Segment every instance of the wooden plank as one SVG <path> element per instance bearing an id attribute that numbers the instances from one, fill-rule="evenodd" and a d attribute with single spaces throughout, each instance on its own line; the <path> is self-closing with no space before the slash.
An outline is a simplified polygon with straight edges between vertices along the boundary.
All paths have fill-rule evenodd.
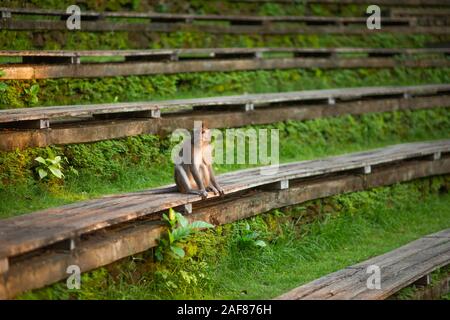
<path id="1" fill-rule="evenodd" d="M 250 94 L 231 96 L 205 98 L 183 99 L 160 101 L 146 101 L 138 102 L 59 106 L 9 109 L 0 110 L 0 123 L 49 119 L 86 116 L 104 114 L 110 114 L 117 116 L 127 113 L 135 117 L 146 117 L 159 118 L 162 110 L 167 111 L 176 110 L 182 107 L 197 107 L 218 109 L 223 106 L 227 110 L 239 107 L 246 111 L 252 111 L 257 105 L 277 104 L 307 101 L 327 100 L 329 104 L 336 104 L 337 99 L 341 100 L 358 99 L 381 96 L 381 97 L 404 94 L 415 95 L 430 95 L 450 91 L 450 84 L 440 84 L 436 85 L 408 86 L 376 87 L 363 87 L 335 89 L 298 91 L 268 94 Z"/>
<path id="2" fill-rule="evenodd" d="M 403 288 L 423 277 L 425 277 L 431 272 L 450 263 L 450 239 L 431 236 L 422 238 L 402 247 L 383 255 L 370 259 L 367 261 L 341 270 L 306 284 L 291 291 L 277 298 L 283 300 L 316 299 L 384 299 Z M 367 285 L 367 280 L 372 273 L 368 271 L 370 266 L 376 266 L 381 270 L 380 275 L 380 289 L 370 288 Z"/>
<path id="3" fill-rule="evenodd" d="M 70 254 L 50 251 L 29 259 L 18 261 L 11 267 L 6 280 L 0 277 L 0 299 L 11 298 L 22 292 L 48 285 L 67 277 L 66 269 L 70 265 L 78 265 L 83 272 L 103 266 L 133 254 L 145 251 L 156 245 L 163 229 L 157 222 L 152 223 L 147 222 L 132 224 L 129 228 L 111 229 L 106 233 L 94 233 L 79 244 L 75 252 Z M 277 192 L 260 192 L 238 197 L 231 201 L 212 202 L 208 205 L 195 208 L 193 215 L 186 217 L 191 220 L 203 220 L 217 225 L 231 222 L 256 215 L 273 209 L 323 197 L 401 182 L 433 175 L 445 174 L 450 172 L 450 161 L 447 159 L 440 162 L 409 162 L 400 167 L 384 168 L 373 174 L 373 179 L 365 181 L 359 175 L 350 175 L 338 176 L 300 183 L 288 189 Z M 443 232 L 432 236 L 444 236 Z"/>
<path id="4" fill-rule="evenodd" d="M 0 277 L 4 274 L 9 270 L 9 259 L 7 258 L 1 258 L 0 261 Z"/>
<path id="5" fill-rule="evenodd" d="M 324 48 L 269 47 L 251 48 L 243 48 L 235 47 L 233 48 L 198 48 L 176 49 L 145 49 L 123 50 L 0 50 L 0 56 L 11 57 L 59 57 L 70 58 L 93 57 L 115 57 L 162 56 L 169 57 L 172 55 L 203 55 L 209 57 L 213 57 L 231 55 L 241 55 L 255 56 L 258 52 L 259 54 L 268 53 L 290 53 L 302 55 L 305 57 L 310 56 L 319 56 L 323 57 L 331 54 L 370 53 L 386 53 L 412 55 L 417 54 L 448 53 L 450 48 L 351 48 L 353 47 Z"/>
<path id="6" fill-rule="evenodd" d="M 299 26 L 271 25 L 278 21 L 272 21 L 258 25 L 253 25 L 249 24 L 245 25 L 224 25 L 181 23 L 159 23 L 119 22 L 103 21 L 100 23 L 93 21 L 83 21 L 83 31 L 102 32 L 125 31 L 132 32 L 175 32 L 181 30 L 195 32 L 205 32 L 213 34 L 253 34 L 274 35 L 297 34 L 334 34 L 359 35 L 381 33 L 412 34 L 443 35 L 448 35 L 450 31 L 447 27 L 439 26 L 414 26 L 415 18 L 384 18 L 385 27 L 375 30 L 360 27 L 365 25 L 365 18 L 360 18 L 360 21 L 347 18 L 335 18 L 335 24 L 339 25 L 338 29 L 335 25 L 325 25 L 319 21 L 311 21 L 299 22 Z M 65 21 L 46 20 L 28 20 L 0 19 L 0 29 L 11 30 L 31 30 L 35 32 L 50 30 L 55 30 L 66 31 L 67 27 Z"/>
<path id="7" fill-rule="evenodd" d="M 377 0 L 376 4 L 380 6 L 443 6 L 450 6 L 450 1 L 446 0 Z M 334 5 L 353 5 L 357 4 L 362 5 L 366 5 L 373 4 L 373 0 L 305 0 L 307 5 L 313 4 Z M 231 0 L 229 1 L 236 2 L 260 3 L 271 2 L 283 4 L 287 4 L 291 5 L 296 3 L 295 0 Z"/>
<path id="8" fill-rule="evenodd" d="M 110 196 L 37 212 L 0 221 L 0 257 L 8 257 L 17 255 L 73 237 L 152 214 L 166 209 L 200 201 L 202 197 L 177 193 L 155 194 L 156 190 L 146 191 L 122 195 Z M 360 168 L 362 163 L 374 166 L 429 155 L 437 151 L 450 152 L 450 140 L 444 140 L 427 143 L 416 143 L 397 145 L 391 147 L 313 161 L 305 161 L 281 165 L 276 174 L 260 176 L 260 168 L 243 170 L 222 175 L 218 179 L 227 195 L 237 192 L 275 183 L 285 180 L 301 179 Z M 210 193 L 209 198 L 218 198 Z"/>
<path id="9" fill-rule="evenodd" d="M 164 23 L 173 24 L 189 24 L 195 21 L 206 21 L 215 22 L 217 21 L 234 23 L 239 25 L 244 24 L 261 24 L 264 22 L 311 22 L 318 23 L 323 22 L 328 23 L 337 21 L 342 22 L 366 24 L 366 18 L 362 17 L 332 17 L 310 16 L 269 16 L 239 15 L 191 14 L 159 13 L 151 12 L 139 12 L 125 11 L 107 12 L 81 11 L 81 18 L 101 18 L 104 20 L 107 18 L 138 18 L 147 20 L 150 19 L 151 23 L 160 24 Z M 66 12 L 62 10 L 23 8 L 8 8 L 0 7 L 0 12 L 7 12 L 11 14 L 26 15 L 51 16 L 59 16 L 65 18 L 69 16 Z M 402 18 L 398 18 L 384 17 L 384 23 L 397 23 L 408 22 L 410 19 Z"/>
<path id="10" fill-rule="evenodd" d="M 306 58 L 297 57 L 291 58 L 247 58 L 210 60 L 210 58 L 197 58 L 190 60 L 182 59 L 178 61 L 161 62 L 149 60 L 143 62 L 140 57 L 132 57 L 133 62 L 112 62 L 88 64 L 35 64 L 31 65 L 23 64 L 7 64 L 1 65 L 4 74 L 0 79 L 14 79 L 19 80 L 82 77 L 104 77 L 138 75 L 167 74 L 197 72 L 261 70 L 305 68 L 321 68 L 325 69 L 348 68 L 392 68 L 401 66 L 415 68 L 427 68 L 448 67 L 450 63 L 447 58 L 423 58 L 419 60 L 404 59 L 399 61 L 388 56 L 392 54 L 373 53 L 370 57 L 337 57 L 336 59 L 312 57 Z"/>
<path id="11" fill-rule="evenodd" d="M 444 95 L 433 97 L 415 97 L 411 99 L 396 98 L 392 99 L 361 100 L 345 102 L 340 101 L 331 107 L 326 104 L 311 104 L 303 105 L 300 100 L 298 105 L 277 106 L 276 102 L 272 108 L 256 108 L 251 112 L 246 113 L 244 118 L 241 111 L 223 111 L 206 112 L 199 115 L 194 113 L 173 114 L 169 117 L 145 120 L 141 119 L 106 121 L 87 121 L 80 123 L 52 125 L 52 130 L 6 130 L 0 131 L 0 150 L 10 150 L 23 149 L 29 147 L 44 147 L 48 145 L 89 142 L 105 140 L 138 135 L 146 133 L 166 135 L 178 128 L 192 128 L 195 120 L 201 119 L 207 123 L 210 128 L 224 128 L 244 126 L 250 124 L 265 124 L 289 120 L 304 120 L 325 117 L 332 117 L 347 114 L 357 115 L 368 113 L 402 110 L 411 110 L 450 106 L 450 95 Z"/>

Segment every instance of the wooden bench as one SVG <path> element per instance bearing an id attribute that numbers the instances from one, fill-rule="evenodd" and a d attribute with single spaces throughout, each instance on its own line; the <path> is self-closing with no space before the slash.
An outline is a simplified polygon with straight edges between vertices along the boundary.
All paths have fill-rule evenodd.
<path id="1" fill-rule="evenodd" d="M 376 4 L 380 6 L 425 6 L 450 6 L 450 0 L 378 0 Z M 315 4 L 330 5 L 370 5 L 375 3 L 372 0 L 305 0 L 300 3 L 304 3 L 307 5 Z M 262 3 L 268 2 L 272 2 L 289 5 L 299 3 L 295 0 L 228 0 L 234 2 Z"/>
<path id="2" fill-rule="evenodd" d="M 0 124 L 21 128 L 21 127 L 48 128 L 51 120 L 72 117 L 79 117 L 94 116 L 98 117 L 105 116 L 120 118 L 133 118 L 138 117 L 157 118 L 161 117 L 161 111 L 169 112 L 187 108 L 198 110 L 242 110 L 248 112 L 260 107 L 267 108 L 271 106 L 278 108 L 285 105 L 299 104 L 303 103 L 308 104 L 312 103 L 334 105 L 342 101 L 378 99 L 397 97 L 404 99 L 423 96 L 428 97 L 435 95 L 450 93 L 450 85 L 446 84 L 436 85 L 407 86 L 379 87 L 367 87 L 302 91 L 264 94 L 252 94 L 206 98 L 183 99 L 162 101 L 136 102 L 103 104 L 58 106 L 10 109 L 0 110 Z"/>
<path id="3" fill-rule="evenodd" d="M 305 299 L 324 300 L 332 299 L 347 300 L 376 300 L 385 299 L 407 286 L 412 284 L 425 285 L 430 284 L 430 273 L 450 263 L 450 228 L 424 237 L 392 251 L 338 271 L 296 288 L 277 298 L 279 300 L 301 300 Z M 376 269 L 380 271 L 380 289 L 376 288 L 369 278 L 373 275 Z"/>
<path id="4" fill-rule="evenodd" d="M 0 51 L 0 56 L 7 60 L 0 65 L 3 74 L 0 79 L 38 79 L 80 77 L 100 77 L 155 74 L 167 74 L 193 72 L 259 70 L 302 68 L 391 68 L 400 66 L 411 67 L 441 67 L 450 66 L 450 48 L 410 49 L 342 48 L 315 49 L 311 48 L 256 48 L 252 49 L 240 48 L 204 48 L 202 49 L 182 49 L 168 50 L 164 49 L 146 50 L 114 50 L 72 51 Z M 420 59 L 415 59 L 416 55 L 420 55 Z"/>
<path id="5" fill-rule="evenodd" d="M 101 12 L 83 11 L 81 15 L 82 30 L 102 32 L 106 31 L 153 32 L 198 31 L 216 34 L 342 34 L 348 35 L 391 32 L 409 34 L 423 33 L 428 34 L 442 35 L 450 32 L 447 27 L 425 27 L 417 25 L 419 20 L 415 17 L 405 17 L 397 18 L 387 17 L 383 18 L 383 28 L 376 30 L 369 30 L 366 26 L 366 17 L 327 17 L 305 16 L 252 16 L 218 15 L 174 14 L 152 13 L 122 12 Z M 13 30 L 30 30 L 34 31 L 51 30 L 67 30 L 66 20 L 70 16 L 64 10 L 54 10 L 19 8 L 12 8 L 0 7 L 0 29 Z M 21 16 L 38 16 L 40 19 L 21 19 Z M 53 18 L 60 17 L 59 21 Z"/>
<path id="6" fill-rule="evenodd" d="M 344 115 L 360 115 L 370 113 L 450 107 L 450 85 L 425 85 L 404 87 L 374 87 L 321 90 L 267 94 L 259 94 L 192 99 L 127 103 L 116 103 L 95 105 L 63 106 L 0 110 L 0 150 L 13 150 L 31 147 L 43 147 L 48 145 L 91 142 L 145 134 L 167 135 L 179 128 L 191 129 L 195 121 L 203 121 L 211 128 L 224 128 L 239 127 L 251 124 L 259 125 L 290 120 L 298 121 L 326 117 L 332 117 Z"/>
<path id="7" fill-rule="evenodd" d="M 268 167 L 262 168 L 267 175 L 261 175 L 261 168 L 244 170 L 221 175 L 219 180 L 226 193 L 225 197 L 210 196 L 205 201 L 196 196 L 177 193 L 161 193 L 161 188 L 119 195 L 113 195 L 93 200 L 75 203 L 6 219 L 0 221 L 0 298 L 11 297 L 23 291 L 44 286 L 67 277 L 66 267 L 75 264 L 85 271 L 97 268 L 133 254 L 147 250 L 157 245 L 157 240 L 164 230 L 160 222 L 161 213 L 171 207 L 182 208 L 177 210 L 193 213 L 187 214 L 187 219 L 207 221 L 215 225 L 228 223 L 274 209 L 336 194 L 355 191 L 437 175 L 450 174 L 450 140 L 398 145 L 386 148 L 322 159 L 285 164 L 270 176 Z"/>

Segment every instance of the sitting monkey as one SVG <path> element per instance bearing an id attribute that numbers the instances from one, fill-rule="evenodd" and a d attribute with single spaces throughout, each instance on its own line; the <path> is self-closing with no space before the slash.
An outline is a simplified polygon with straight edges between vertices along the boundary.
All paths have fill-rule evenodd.
<path id="1" fill-rule="evenodd" d="M 200 195 L 204 200 L 208 195 L 207 191 L 212 191 L 215 195 L 219 194 L 223 196 L 224 192 L 217 182 L 215 176 L 212 166 L 212 148 L 210 143 L 211 137 L 211 131 L 202 124 L 202 128 L 194 128 L 191 139 L 187 139 L 183 142 L 183 146 L 179 152 L 180 162 L 175 164 L 174 175 L 176 186 L 163 188 L 136 193 L 142 195 L 163 194 L 178 191 L 182 193 L 186 193 Z M 106 196 L 116 198 L 129 196 L 129 194 L 120 195 Z M 190 156 L 184 157 L 184 150 L 190 150 Z"/>
<path id="2" fill-rule="evenodd" d="M 187 139 L 184 144 L 179 153 L 180 159 L 184 159 L 180 163 L 175 165 L 175 170 L 174 175 L 176 184 L 179 192 L 184 193 L 188 193 L 200 195 L 204 200 L 208 195 L 207 191 L 211 191 L 216 195 L 218 194 L 223 195 L 224 191 L 219 185 L 216 180 L 212 165 L 211 131 L 202 124 L 202 128 L 194 128 L 190 141 Z M 190 150 L 190 158 L 183 154 L 186 150 Z M 188 158 L 188 162 L 184 160 Z"/>

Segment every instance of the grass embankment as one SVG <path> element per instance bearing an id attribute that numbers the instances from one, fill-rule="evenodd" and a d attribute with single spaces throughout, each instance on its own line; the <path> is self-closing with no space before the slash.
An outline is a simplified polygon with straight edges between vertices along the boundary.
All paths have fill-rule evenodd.
<path id="1" fill-rule="evenodd" d="M 87 299 L 262 299 L 272 298 L 300 285 L 345 267 L 392 250 L 425 235 L 450 227 L 450 196 L 448 192 L 450 176 L 428 179 L 317 200 L 283 210 L 278 210 L 197 234 L 183 246 L 188 255 L 181 261 L 167 256 L 162 263 L 154 262 L 150 251 L 83 275 L 80 290 L 74 291 L 67 290 L 63 282 L 24 295 L 19 298 L 64 299 L 72 298 Z M 255 240 L 263 240 L 267 247 L 258 247 L 246 240 L 249 234 L 255 233 Z"/>
<path id="2" fill-rule="evenodd" d="M 179 31 L 168 33 L 144 32 L 128 32 L 124 31 L 99 33 L 79 31 L 80 32 L 60 31 L 37 32 L 23 31 L 0 30 L 0 50 L 26 50 L 35 49 L 58 50 L 89 50 L 112 49 L 134 49 L 183 48 L 252 47 L 343 47 L 364 47 L 397 48 L 406 47 L 419 48 L 434 43 L 444 43 L 449 41 L 450 35 L 410 35 L 381 33 L 362 35 L 294 34 L 286 35 L 212 34 L 199 31 Z"/>
<path id="3" fill-rule="evenodd" d="M 431 69 L 398 67 L 390 69 L 369 69 L 363 68 L 350 70 L 346 69 L 323 70 L 319 69 L 304 70 L 300 69 L 232 72 L 192 73 L 168 75 L 134 76 L 85 79 L 14 80 L 7 80 L 0 82 L 0 109 L 73 104 L 104 103 L 111 102 L 185 98 L 224 95 L 234 95 L 246 93 L 264 93 L 352 87 L 417 85 L 424 84 L 450 83 L 450 68 L 435 68 Z"/>

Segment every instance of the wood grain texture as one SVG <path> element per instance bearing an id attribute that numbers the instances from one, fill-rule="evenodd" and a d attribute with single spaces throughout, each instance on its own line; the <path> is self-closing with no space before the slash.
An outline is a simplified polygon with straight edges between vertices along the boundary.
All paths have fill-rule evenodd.
<path id="1" fill-rule="evenodd" d="M 450 242 L 449 229 L 424 237 L 390 252 L 325 276 L 295 289 L 277 298 L 281 300 L 300 300 L 305 299 L 324 300 L 328 299 L 349 300 L 366 300 L 385 299 L 401 289 L 411 284 L 435 270 L 450 263 Z M 381 289 L 368 289 L 367 280 L 372 273 L 367 273 L 368 266 L 378 266 L 381 271 Z"/>
<path id="2" fill-rule="evenodd" d="M 418 21 L 416 17 L 402 17 L 398 18 L 388 17 L 383 17 L 383 28 L 375 30 L 369 30 L 366 26 L 366 17 L 329 17 L 303 16 L 277 16 L 273 17 L 261 16 L 234 16 L 212 15 L 172 14 L 148 13 L 116 12 L 101 12 L 103 13 L 85 11 L 81 13 L 82 23 L 82 30 L 98 32 L 125 31 L 165 32 L 186 31 L 195 31 L 224 34 L 345 34 L 350 35 L 376 33 L 428 34 L 441 35 L 449 34 L 450 30 L 446 27 L 438 26 L 420 26 L 416 25 Z M 5 18 L 0 20 L 0 29 L 41 31 L 46 30 L 67 30 L 66 23 L 63 19 L 69 16 L 63 11 L 55 10 L 0 8 L 0 11 Z M 40 20 L 19 19 L 23 15 L 41 16 Z M 47 17 L 61 16 L 61 20 L 45 19 Z M 127 22 L 130 18 L 143 20 L 143 22 Z M 221 22 L 213 24 L 207 22 Z M 112 18 L 116 19 L 116 21 L 109 20 Z M 101 24 L 97 21 L 101 19 Z"/>
<path id="3" fill-rule="evenodd" d="M 0 51 L 0 56 L 22 58 L 22 63 L 5 64 L 0 65 L 5 74 L 0 79 L 37 79 L 79 77 L 95 77 L 158 74 L 167 74 L 193 72 L 285 69 L 296 68 L 389 68 L 401 66 L 410 67 L 444 67 L 450 65 L 450 60 L 446 57 L 450 52 L 449 48 L 411 49 L 381 49 L 359 48 L 304 49 L 292 48 L 264 48 L 248 49 L 232 48 L 216 49 L 207 49 L 149 50 L 127 50 L 119 51 L 115 50 L 95 51 Z M 79 59 L 84 57 L 109 57 L 122 58 L 123 62 L 84 63 Z M 71 59 L 76 63 L 63 63 L 60 59 Z M 283 54 L 285 57 L 277 57 L 276 54 Z M 422 55 L 420 59 L 413 58 L 417 55 Z M 40 63 L 29 63 L 34 60 Z"/>
<path id="4" fill-rule="evenodd" d="M 284 94 L 276 95 L 261 95 L 251 103 L 255 106 L 254 110 L 245 113 L 238 105 L 249 102 L 246 96 L 224 97 L 218 100 L 214 98 L 192 101 L 191 105 L 176 102 L 171 105 L 170 101 L 137 103 L 133 108 L 151 108 L 158 107 L 169 113 L 161 113 L 161 118 L 155 119 L 135 117 L 135 113 L 131 112 L 120 114 L 120 118 L 114 117 L 110 120 L 106 118 L 102 120 L 96 114 L 93 118 L 75 118 L 61 122 L 51 120 L 50 128 L 42 130 L 20 129 L 20 123 L 6 123 L 1 121 L 27 121 L 26 118 L 40 117 L 50 111 L 46 116 L 58 118 L 60 113 L 69 113 L 90 114 L 89 110 L 81 109 L 90 105 L 80 105 L 76 111 L 60 109 L 53 107 L 44 108 L 35 113 L 34 109 L 40 108 L 27 109 L 24 114 L 13 110 L 0 111 L 0 127 L 10 127 L 0 131 L 0 150 L 8 151 L 30 147 L 44 147 L 48 145 L 91 142 L 145 134 L 167 135 L 179 128 L 191 129 L 195 120 L 202 120 L 211 128 L 224 128 L 239 127 L 247 125 L 264 124 L 290 120 L 303 120 L 344 115 L 359 115 L 369 113 L 423 109 L 439 107 L 450 107 L 450 94 L 446 94 L 447 85 L 440 87 L 418 87 L 409 91 L 409 98 L 404 98 L 405 87 L 394 90 L 390 88 L 386 91 L 381 91 L 372 90 L 364 95 L 355 88 L 350 90 L 351 96 L 339 96 L 339 91 L 331 91 L 308 95 L 303 92 L 299 96 Z M 102 107 L 109 111 L 113 111 L 113 105 L 122 108 L 122 104 L 112 104 L 110 109 L 107 104 Z M 331 96 L 335 100 L 335 104 L 329 106 L 326 100 Z M 170 112 L 179 108 L 188 108 L 181 112 Z M 202 111 L 191 110 L 202 104 Z M 221 109 L 229 103 L 231 107 L 227 110 Z"/>
<path id="5" fill-rule="evenodd" d="M 251 104 L 255 107 L 264 106 L 268 104 L 277 105 L 296 102 L 320 102 L 328 99 L 347 101 L 349 100 L 375 98 L 403 95 L 413 96 L 434 95 L 440 92 L 450 92 L 450 84 L 438 84 L 434 85 L 408 86 L 376 87 L 363 87 L 335 89 L 298 91 L 266 94 L 250 94 L 231 96 L 226 96 L 205 98 L 183 99 L 159 101 L 145 101 L 139 102 L 115 103 L 59 106 L 24 108 L 20 108 L 0 110 L 0 123 L 45 119 L 53 119 L 71 117 L 90 116 L 96 114 L 125 113 L 134 113 L 138 111 L 144 111 L 161 110 L 168 112 L 182 108 L 188 108 L 201 107 L 205 110 L 214 110 L 222 106 L 239 107 Z"/>

